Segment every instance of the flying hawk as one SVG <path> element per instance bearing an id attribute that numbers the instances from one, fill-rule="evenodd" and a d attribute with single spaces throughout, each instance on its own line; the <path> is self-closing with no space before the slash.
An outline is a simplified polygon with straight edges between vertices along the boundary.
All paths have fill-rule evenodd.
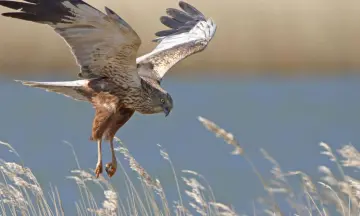
<path id="1" fill-rule="evenodd" d="M 106 171 L 109 177 L 113 176 L 116 171 L 117 165 L 113 144 L 115 134 L 131 117 L 135 111 L 144 114 L 151 114 L 164 112 L 166 117 L 173 108 L 173 99 L 160 85 L 162 78 L 171 67 L 188 56 L 204 50 L 216 32 L 216 25 L 211 19 L 207 19 L 201 12 L 191 5 L 183 1 L 179 1 L 179 6 L 182 10 L 171 8 L 166 9 L 167 16 L 161 16 L 160 21 L 170 29 L 157 32 L 154 41 L 158 43 L 154 50 L 147 54 L 137 58 L 137 54 L 141 40 L 131 26 L 112 10 L 105 7 L 106 14 L 100 11 L 81 0 L 25 0 L 26 2 L 0 0 L 0 5 L 19 11 L 3 13 L 3 16 L 49 25 L 62 37 L 71 48 L 73 54 L 81 70 L 78 76 L 82 79 L 73 81 L 47 82 L 19 81 L 25 85 L 40 88 L 65 95 L 76 100 L 90 102 L 95 109 L 95 115 L 92 126 L 91 140 L 97 141 L 98 147 L 98 158 L 95 172 L 97 179 L 102 172 L 102 139 L 109 140 L 112 154 L 112 162 L 106 164 Z"/>

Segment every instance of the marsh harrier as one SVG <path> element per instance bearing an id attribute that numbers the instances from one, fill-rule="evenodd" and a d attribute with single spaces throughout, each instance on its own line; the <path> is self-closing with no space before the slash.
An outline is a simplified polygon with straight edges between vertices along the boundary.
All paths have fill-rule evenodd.
<path id="1" fill-rule="evenodd" d="M 173 108 L 173 99 L 160 85 L 162 79 L 168 70 L 178 62 L 189 56 L 205 49 L 216 32 L 216 25 L 211 19 L 207 19 L 201 12 L 191 5 L 183 1 L 179 1 L 179 6 L 182 10 L 171 8 L 166 9 L 167 16 L 161 16 L 160 21 L 170 29 L 157 32 L 154 41 L 158 43 L 154 50 L 147 54 L 137 58 L 137 54 L 141 41 L 139 37 L 129 24 L 113 11 L 105 6 L 105 14 L 81 0 L 26 0 L 22 2 L 1 0 L 0 5 L 17 10 L 16 12 L 8 12 L 1 14 L 4 16 L 49 25 L 64 39 L 71 49 L 81 72 L 77 75 L 82 79 L 73 81 L 47 82 L 19 81 L 28 86 L 42 88 L 48 91 L 59 93 L 77 100 L 90 102 L 95 109 L 95 115 L 92 126 L 91 140 L 98 141 L 98 159 L 95 172 L 97 178 L 102 172 L 102 139 L 109 140 L 112 154 L 112 162 L 106 164 L 106 171 L 109 177 L 113 176 L 116 171 L 117 165 L 113 144 L 115 134 L 131 117 L 135 111 L 144 114 L 151 114 L 164 112 L 166 117 Z"/>

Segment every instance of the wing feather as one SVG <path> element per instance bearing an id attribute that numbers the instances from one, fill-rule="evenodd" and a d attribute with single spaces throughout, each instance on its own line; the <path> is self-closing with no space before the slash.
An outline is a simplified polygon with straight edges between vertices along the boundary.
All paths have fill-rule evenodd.
<path id="1" fill-rule="evenodd" d="M 192 17 L 198 17 L 198 19 L 206 20 L 205 16 L 198 10 L 196 8 L 189 4 L 185 2 L 181 1 L 179 3 L 180 8 L 182 9 L 188 14 Z"/>
<path id="2" fill-rule="evenodd" d="M 90 80 L 78 80 L 72 81 L 50 82 L 45 82 L 27 81 L 17 80 L 15 81 L 20 82 L 24 85 L 37 88 L 45 89 L 46 91 L 53 92 L 64 95 L 64 96 L 69 97 L 75 100 L 82 101 L 87 101 L 90 99 L 89 98 L 86 94 L 85 88 Z"/>
<path id="3" fill-rule="evenodd" d="M 180 22 L 185 22 L 193 20 L 191 19 L 193 18 L 184 12 L 174 8 L 168 8 L 166 11 L 167 14 L 172 17 L 176 20 Z"/>
<path id="4" fill-rule="evenodd" d="M 161 23 L 170 28 L 176 29 L 177 28 L 181 27 L 182 25 L 182 23 L 172 18 L 165 16 L 161 16 L 160 19 Z"/>
<path id="5" fill-rule="evenodd" d="M 106 14 L 105 14 L 86 3 L 81 0 L 25 0 L 28 2 L 7 1 L 1 0 L 0 5 L 20 11 L 14 12 L 3 13 L 4 16 L 50 25 L 67 43 L 71 48 L 78 64 L 81 68 L 81 72 L 79 76 L 87 79 L 101 77 L 116 77 L 127 82 L 128 85 L 140 85 L 140 79 L 136 71 L 136 54 L 141 43 L 140 39 L 134 30 L 119 16 L 109 8 L 105 8 Z"/>
<path id="6" fill-rule="evenodd" d="M 170 28 L 170 29 L 160 31 L 155 33 L 157 37 L 154 41 L 159 43 L 152 52 L 138 58 L 137 59 L 138 72 L 140 76 L 154 79 L 160 82 L 168 70 L 178 62 L 193 54 L 200 52 L 205 49 L 213 37 L 216 31 L 216 25 L 212 19 L 208 19 L 199 11 L 196 8 L 185 2 L 181 1 L 178 4 L 183 11 L 171 8 L 166 10 L 167 14 L 172 17 L 161 16 L 160 20 L 164 25 Z M 149 64 L 153 65 L 150 68 Z"/>

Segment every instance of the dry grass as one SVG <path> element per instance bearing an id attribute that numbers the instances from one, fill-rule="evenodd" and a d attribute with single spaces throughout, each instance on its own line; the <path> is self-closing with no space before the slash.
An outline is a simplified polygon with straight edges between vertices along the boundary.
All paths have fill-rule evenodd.
<path id="1" fill-rule="evenodd" d="M 238 215 L 233 207 L 217 201 L 212 189 L 203 176 L 194 171 L 188 170 L 183 170 L 180 176 L 176 173 L 172 162 L 168 153 L 159 145 L 160 154 L 170 165 L 174 178 L 174 184 L 178 193 L 178 199 L 170 202 L 166 197 L 166 193 L 159 179 L 153 177 L 140 165 L 122 142 L 118 139 L 119 147 L 115 150 L 128 161 L 128 165 L 138 177 L 142 186 L 137 187 L 131 173 L 127 173 L 124 165 L 119 163 L 126 187 L 126 192 L 119 192 L 104 178 L 95 179 L 93 173 L 81 169 L 77 162 L 78 169 L 72 170 L 70 178 L 78 185 L 79 199 L 75 204 L 77 215 L 143 215 L 147 216 L 158 215 L 178 215 L 182 216 L 195 215 L 208 215 L 233 216 Z M 354 146 L 347 144 L 335 153 L 326 143 L 319 143 L 323 150 L 322 154 L 327 156 L 338 167 L 341 176 L 337 178 L 327 166 L 319 166 L 319 172 L 324 175 L 319 181 L 315 182 L 304 171 L 283 171 L 277 161 L 268 154 L 265 150 L 261 149 L 261 154 L 273 165 L 271 179 L 265 179 L 233 135 L 205 118 L 199 116 L 199 121 L 210 131 L 234 147 L 233 155 L 244 157 L 260 181 L 268 196 L 257 199 L 252 215 L 319 215 L 323 216 L 334 215 L 340 215 L 347 216 L 360 214 L 360 180 L 350 176 L 344 171 L 344 167 L 359 171 L 360 167 L 360 154 Z M 44 191 L 31 169 L 17 163 L 0 160 L 0 169 L 2 177 L 0 181 L 0 215 L 74 215 L 69 212 L 65 213 L 62 206 L 61 195 L 56 187 L 50 186 L 49 192 Z M 105 197 L 101 203 L 96 202 L 89 185 L 94 184 L 101 188 Z M 302 189 L 298 193 L 290 183 L 291 178 L 297 178 Z M 21 160 L 17 152 L 8 143 L 0 142 L 12 152 Z M 185 183 L 186 188 L 180 188 L 179 179 Z M 187 196 L 188 203 L 184 203 L 184 196 Z M 283 209 L 292 209 L 285 213 Z M 73 150 L 76 161 L 78 161 L 74 150 Z M 283 204 L 285 200 L 287 204 Z"/>

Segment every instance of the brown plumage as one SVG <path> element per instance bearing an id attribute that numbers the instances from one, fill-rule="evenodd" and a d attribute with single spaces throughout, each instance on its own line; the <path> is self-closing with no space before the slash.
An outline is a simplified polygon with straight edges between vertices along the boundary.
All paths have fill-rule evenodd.
<path id="1" fill-rule="evenodd" d="M 193 54 L 204 50 L 214 35 L 217 27 L 211 19 L 206 19 L 202 13 L 187 3 L 180 1 L 179 6 L 183 11 L 171 8 L 167 9 L 167 13 L 170 17 L 164 16 L 160 18 L 161 22 L 170 29 L 157 32 L 155 41 L 159 43 L 153 51 L 137 59 L 137 54 L 141 41 L 135 31 L 120 16 L 105 6 L 105 14 L 80 0 L 25 0 L 26 2 L 0 0 L 0 5 L 20 11 L 3 13 L 3 16 L 49 25 L 64 39 L 71 49 L 81 70 L 78 75 L 82 80 L 58 82 L 44 82 L 20 81 L 25 85 L 40 88 L 65 95 L 74 99 L 91 103 L 95 110 L 95 114 L 92 126 L 91 140 L 98 141 L 98 159 L 95 173 L 97 178 L 102 172 L 102 139 L 109 140 L 112 156 L 112 161 L 106 165 L 106 171 L 110 177 L 116 172 L 117 164 L 113 144 L 113 140 L 116 133 L 131 117 L 135 111 L 144 114 L 151 114 L 164 112 L 167 117 L 173 106 L 173 101 L 171 97 L 160 85 L 162 78 L 169 69 L 178 62 Z"/>

